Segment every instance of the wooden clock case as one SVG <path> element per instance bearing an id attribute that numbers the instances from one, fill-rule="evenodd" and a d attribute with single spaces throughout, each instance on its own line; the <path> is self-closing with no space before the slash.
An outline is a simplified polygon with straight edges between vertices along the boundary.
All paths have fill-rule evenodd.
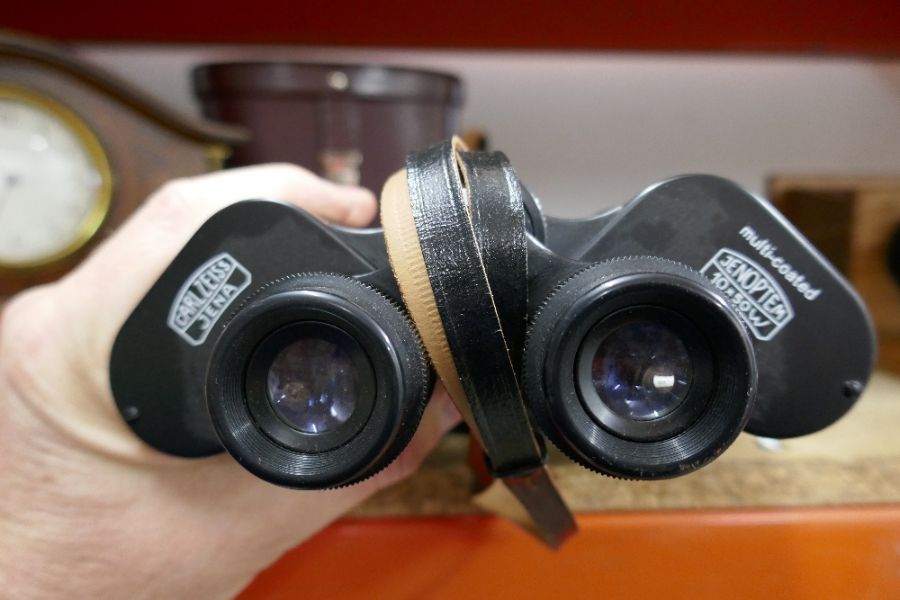
<path id="1" fill-rule="evenodd" d="M 0 30 L 0 86 L 47 99 L 64 107 L 78 118 L 98 140 L 109 163 L 111 174 L 111 200 L 103 223 L 92 239 L 71 254 L 53 263 L 29 269 L 0 269 L 0 300 L 27 287 L 55 279 L 71 268 L 90 248 L 116 228 L 161 184 L 172 178 L 199 174 L 219 168 L 235 146 L 245 142 L 249 136 L 244 130 L 187 116 L 173 110 L 127 83 L 77 58 L 70 49 L 34 38 Z"/>

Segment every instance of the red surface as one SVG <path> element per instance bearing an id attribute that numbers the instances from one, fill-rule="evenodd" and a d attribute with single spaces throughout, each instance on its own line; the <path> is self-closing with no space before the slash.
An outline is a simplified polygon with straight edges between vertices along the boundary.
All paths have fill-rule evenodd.
<path id="1" fill-rule="evenodd" d="M 589 514 L 579 516 L 580 532 L 558 552 L 548 550 L 513 525 L 492 517 L 348 520 L 336 524 L 286 556 L 254 581 L 240 599 L 335 598 L 447 599 L 492 598 L 638 598 L 693 599 L 790 598 L 797 600 L 900 598 L 900 505 L 878 507 L 755 511 L 715 511 Z"/>
<path id="2" fill-rule="evenodd" d="M 895 0 L 796 0 L 694 0 L 690 2 L 667 0 L 559 0 L 555 2 L 460 0 L 453 2 L 298 2 L 294 0 L 260 0 L 253 2 L 178 0 L 156 0 L 152 2 L 109 2 L 101 0 L 7 0 L 0 15 L 0 25 L 60 39 L 172 42 L 238 42 L 376 46 L 664 50 L 815 51 L 886 54 L 900 54 L 900 4 Z"/>

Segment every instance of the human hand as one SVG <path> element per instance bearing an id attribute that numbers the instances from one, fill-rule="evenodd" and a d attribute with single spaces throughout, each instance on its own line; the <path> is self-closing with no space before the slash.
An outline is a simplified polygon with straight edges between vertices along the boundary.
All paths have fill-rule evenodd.
<path id="1" fill-rule="evenodd" d="M 411 474 L 443 434 L 459 420 L 445 392 L 437 390 L 409 447 L 392 465 L 374 478 L 340 490 L 305 492 L 280 488 L 253 477 L 226 454 L 195 460 L 163 455 L 141 442 L 123 422 L 113 402 L 107 379 L 112 342 L 123 322 L 173 258 L 204 221 L 226 205 L 247 198 L 273 198 L 297 204 L 326 221 L 358 226 L 370 223 L 376 209 L 374 198 L 365 190 L 331 184 L 302 169 L 284 164 L 240 169 L 171 182 L 158 191 L 124 226 L 63 280 L 14 296 L 0 314 L 0 589 L 16 598 L 66 595 L 80 597 L 228 597 L 237 594 L 263 567 L 375 492 Z"/>

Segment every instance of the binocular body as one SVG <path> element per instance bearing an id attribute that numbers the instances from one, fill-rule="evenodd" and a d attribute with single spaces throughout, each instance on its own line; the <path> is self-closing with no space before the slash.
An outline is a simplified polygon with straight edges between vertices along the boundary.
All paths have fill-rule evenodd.
<path id="1" fill-rule="evenodd" d="M 521 273 L 523 294 L 495 287 L 493 300 L 500 322 L 509 323 L 507 345 L 534 429 L 582 465 L 608 475 L 644 479 L 671 477 L 697 469 L 721 454 L 741 431 L 779 438 L 808 434 L 828 426 L 849 410 L 867 382 L 873 366 L 874 338 L 868 316 L 857 295 L 823 257 L 770 205 L 725 179 L 700 175 L 678 177 L 655 185 L 621 207 L 581 221 L 549 218 L 510 169 L 505 185 L 517 187 L 524 205 L 527 266 Z M 200 457 L 227 450 L 248 470 L 273 483 L 307 490 L 348 485 L 377 473 L 397 456 L 412 437 L 435 381 L 424 346 L 405 306 L 381 229 L 356 230 L 325 224 L 301 209 L 272 201 L 252 200 L 225 207 L 200 228 L 127 320 L 114 344 L 110 381 L 119 410 L 136 434 L 156 449 L 179 456 Z M 485 270 L 507 268 L 487 261 Z M 471 212 L 488 209 L 473 202 Z M 457 240 L 447 237 L 449 253 Z"/>

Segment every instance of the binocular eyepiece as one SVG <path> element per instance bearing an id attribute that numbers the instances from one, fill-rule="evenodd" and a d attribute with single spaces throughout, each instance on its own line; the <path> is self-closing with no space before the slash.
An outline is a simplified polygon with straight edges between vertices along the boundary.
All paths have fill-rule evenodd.
<path id="1" fill-rule="evenodd" d="M 212 352 L 206 377 L 206 404 L 220 443 L 251 472 L 268 481 L 291 487 L 320 488 L 339 486 L 365 479 L 388 465 L 411 440 L 434 383 L 426 356 L 413 325 L 398 304 L 371 286 L 347 276 L 323 273 L 308 273 L 289 276 L 260 289 L 233 317 Z"/>
<path id="2" fill-rule="evenodd" d="M 687 266 L 654 257 L 631 257 L 590 265 L 559 285 L 533 317 L 526 343 L 523 366 L 526 394 L 541 430 L 570 458 L 591 469 L 617 477 L 648 479 L 680 475 L 705 465 L 727 448 L 747 423 L 756 398 L 758 372 L 752 343 L 738 316 L 709 282 Z"/>
<path id="3" fill-rule="evenodd" d="M 355 230 L 324 224 L 299 208 L 257 199 L 232 205 L 213 216 L 182 250 L 123 326 L 112 351 L 111 382 L 116 402 L 132 429 L 151 446 L 171 454 L 198 458 L 225 450 L 256 476 L 280 485 L 305 489 L 345 486 L 372 476 L 393 461 L 412 438 L 438 374 L 484 444 L 491 462 L 512 471 L 517 449 L 547 438 L 571 459 L 598 472 L 622 478 L 655 479 L 687 474 L 719 456 L 743 430 L 773 438 L 802 435 L 827 427 L 850 408 L 872 371 L 874 340 L 866 310 L 844 279 L 767 203 L 722 178 L 686 175 L 654 185 L 624 206 L 584 220 L 549 219 L 500 153 L 470 153 L 447 144 L 411 155 L 406 168 L 384 192 L 396 198 L 382 207 L 402 216 L 383 215 L 384 229 Z M 459 200 L 466 221 L 461 233 L 447 229 L 447 194 Z M 471 248 L 478 252 L 471 275 L 462 269 L 471 262 Z"/>

